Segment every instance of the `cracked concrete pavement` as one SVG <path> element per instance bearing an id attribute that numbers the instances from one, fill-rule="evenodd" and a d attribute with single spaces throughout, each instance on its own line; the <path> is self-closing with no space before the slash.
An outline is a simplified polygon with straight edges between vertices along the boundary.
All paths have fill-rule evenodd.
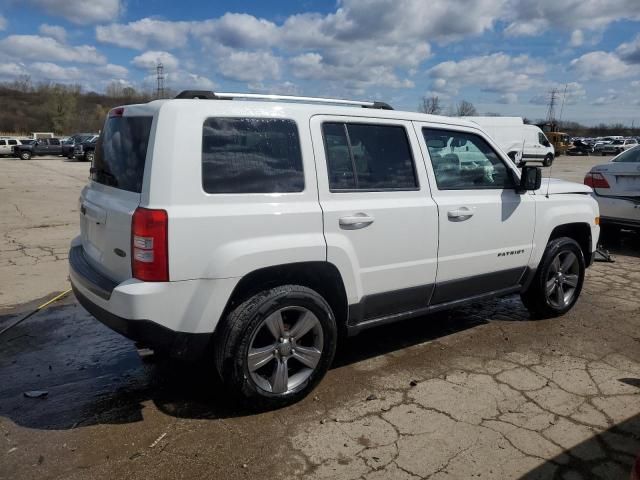
<path id="1" fill-rule="evenodd" d="M 553 320 L 532 321 L 517 296 L 471 305 L 464 308 L 368 331 L 341 344 L 334 366 L 314 393 L 297 405 L 276 411 L 256 414 L 240 408 L 227 398 L 206 364 L 195 368 L 150 357 L 141 359 L 133 345 L 94 320 L 71 298 L 18 326 L 2 344 L 0 356 L 0 479 L 45 478 L 210 478 L 411 479 L 519 478 L 576 480 L 628 478 L 632 459 L 640 450 L 640 278 L 640 238 L 627 233 L 620 244 L 612 247 L 617 263 L 597 263 L 589 270 L 581 299 L 569 314 Z M 24 390 L 48 390 L 47 399 L 25 399 Z M 590 168 L 576 162 L 557 169 Z M 14 317 L 8 309 L 0 325 Z"/>
<path id="2" fill-rule="evenodd" d="M 0 158 L 0 219 L 0 277 L 2 284 L 0 291 L 0 310 L 19 304 L 25 303 L 68 288 L 66 265 L 69 241 L 78 231 L 78 200 L 81 188 L 87 182 L 89 163 L 42 159 L 24 161 L 8 158 Z"/>

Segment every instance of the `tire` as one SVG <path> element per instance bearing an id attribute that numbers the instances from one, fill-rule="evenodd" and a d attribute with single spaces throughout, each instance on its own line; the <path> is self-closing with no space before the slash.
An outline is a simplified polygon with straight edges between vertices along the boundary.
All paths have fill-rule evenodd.
<path id="1" fill-rule="evenodd" d="M 554 157 L 550 154 L 549 154 L 544 158 L 543 165 L 544 167 L 548 167 L 552 165 Z"/>
<path id="2" fill-rule="evenodd" d="M 84 161 L 93 162 L 95 154 L 93 153 L 95 152 L 88 152 L 84 154 Z"/>
<path id="3" fill-rule="evenodd" d="M 67 159 L 72 160 L 76 159 L 74 158 L 76 157 L 72 154 L 68 154 L 67 157 Z"/>
<path id="4" fill-rule="evenodd" d="M 294 403 L 306 396 L 324 376 L 332 362 L 335 354 L 338 335 L 334 314 L 325 299 L 310 288 L 294 285 L 283 285 L 256 294 L 233 309 L 219 327 L 214 339 L 216 368 L 223 382 L 230 392 L 251 408 L 258 410 L 277 408 Z M 256 352 L 253 363 L 248 357 L 251 350 Z M 301 329 L 307 333 L 296 335 L 295 331 Z M 304 364 L 297 358 L 302 358 L 309 364 Z M 301 356 L 303 347 L 306 355 Z"/>
<path id="5" fill-rule="evenodd" d="M 534 318 L 552 318 L 562 315 L 570 310 L 576 302 L 580 294 L 583 285 L 585 272 L 585 261 L 581 248 L 575 240 L 567 237 L 560 237 L 549 242 L 545 251 L 534 278 L 527 290 L 521 293 L 521 299 Z"/>
<path id="6" fill-rule="evenodd" d="M 25 152 L 21 152 L 19 156 L 20 156 L 20 159 L 25 160 L 30 160 L 32 157 L 31 153 L 27 151 L 23 151 Z"/>

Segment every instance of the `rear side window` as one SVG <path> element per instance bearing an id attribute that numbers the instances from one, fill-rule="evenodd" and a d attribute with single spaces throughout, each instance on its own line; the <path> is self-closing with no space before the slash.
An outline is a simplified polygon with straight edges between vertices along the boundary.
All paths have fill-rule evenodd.
<path id="1" fill-rule="evenodd" d="M 204 121 L 202 147 L 202 181 L 205 192 L 213 194 L 246 193 L 280 193 L 301 192 L 304 188 L 304 178 L 299 136 L 295 121 L 283 119 L 253 118 L 210 118 Z"/>
<path id="2" fill-rule="evenodd" d="M 133 192 L 140 193 L 142 189 L 143 175 L 152 120 L 152 116 L 114 116 L 107 119 L 102 133 L 96 146 L 94 161 L 91 171 L 91 178 L 98 183 Z"/>
<path id="3" fill-rule="evenodd" d="M 331 191 L 352 190 L 415 190 L 418 186 L 410 146 L 404 127 L 396 125 L 384 125 L 341 123 L 323 123 L 323 129 L 329 176 L 329 183 Z"/>
<path id="4" fill-rule="evenodd" d="M 8 145 L 17 145 L 17 141 L 15 140 L 8 140 Z"/>

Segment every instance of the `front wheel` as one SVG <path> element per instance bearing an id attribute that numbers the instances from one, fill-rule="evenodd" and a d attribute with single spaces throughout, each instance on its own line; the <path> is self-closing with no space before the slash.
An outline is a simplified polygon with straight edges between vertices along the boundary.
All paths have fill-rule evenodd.
<path id="1" fill-rule="evenodd" d="M 549 242 L 534 278 L 527 290 L 521 293 L 522 301 L 535 318 L 549 318 L 561 315 L 569 311 L 577 301 L 582 288 L 585 272 L 585 260 L 581 249 L 575 240 L 567 237 L 560 237 Z"/>
<path id="2" fill-rule="evenodd" d="M 27 151 L 20 153 L 20 158 L 23 160 L 27 160 L 31 159 L 31 153 Z"/>
<path id="3" fill-rule="evenodd" d="M 94 152 L 87 152 L 84 156 L 85 161 L 92 162 L 93 162 L 94 158 Z"/>
<path id="4" fill-rule="evenodd" d="M 553 155 L 549 154 L 544 158 L 543 165 L 543 166 L 548 167 L 552 165 L 553 159 Z"/>
<path id="5" fill-rule="evenodd" d="M 296 402 L 308 394 L 324 376 L 334 357 L 337 340 L 337 328 L 333 313 L 327 302 L 316 292 L 306 287 L 294 285 L 284 285 L 256 294 L 235 308 L 220 326 L 214 342 L 216 367 L 224 383 L 232 392 L 251 407 L 256 409 L 275 408 Z"/>

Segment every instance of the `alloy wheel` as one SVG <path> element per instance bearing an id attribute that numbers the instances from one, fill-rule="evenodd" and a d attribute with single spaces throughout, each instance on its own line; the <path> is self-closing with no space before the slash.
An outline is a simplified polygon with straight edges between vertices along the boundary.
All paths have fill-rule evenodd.
<path id="1" fill-rule="evenodd" d="M 314 313 L 305 307 L 297 306 L 288 306 L 275 311 L 265 318 L 255 331 L 251 339 L 247 355 L 247 365 L 251 378 L 259 388 L 267 392 L 275 394 L 284 394 L 293 390 L 309 378 L 316 368 L 322 356 L 323 348 L 323 330 L 319 319 Z"/>
<path id="2" fill-rule="evenodd" d="M 545 285 L 545 291 L 548 302 L 555 308 L 562 309 L 568 306 L 574 299 L 579 280 L 580 266 L 577 255 L 571 251 L 562 251 L 557 254 L 550 265 Z"/>

